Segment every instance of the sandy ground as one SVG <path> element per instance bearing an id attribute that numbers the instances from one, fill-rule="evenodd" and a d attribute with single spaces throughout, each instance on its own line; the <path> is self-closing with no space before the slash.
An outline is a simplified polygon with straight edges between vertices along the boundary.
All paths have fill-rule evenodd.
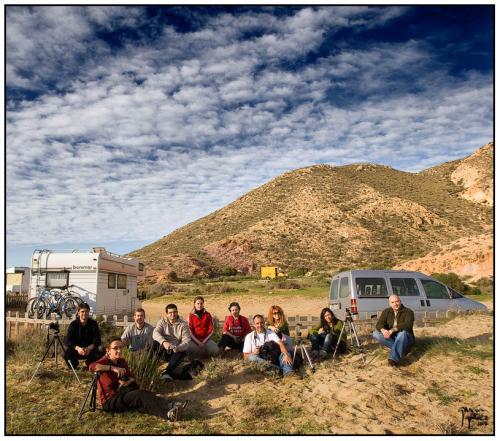
<path id="1" fill-rule="evenodd" d="M 318 316 L 322 308 L 327 306 L 327 299 L 323 298 L 311 298 L 295 296 L 290 296 L 285 294 L 282 296 L 274 296 L 268 299 L 258 296 L 247 296 L 239 298 L 235 295 L 234 299 L 228 300 L 228 297 L 215 297 L 213 298 L 205 297 L 205 307 L 212 315 L 222 320 L 227 315 L 229 315 L 228 308 L 229 303 L 233 301 L 239 302 L 241 307 L 241 314 L 247 316 L 259 313 L 266 315 L 269 309 L 272 305 L 280 305 L 284 310 L 286 315 L 292 316 L 298 314 L 310 314 Z M 146 316 L 150 323 L 154 325 L 160 317 L 164 317 L 164 309 L 167 303 L 158 303 L 151 301 L 144 301 L 142 305 L 146 312 Z M 186 318 L 193 307 L 192 300 L 187 300 L 182 302 L 176 301 L 180 316 Z"/>
<path id="2" fill-rule="evenodd" d="M 298 409 L 296 416 L 285 423 L 288 433 L 300 433 L 307 424 L 317 429 L 317 433 L 344 434 L 442 434 L 461 433 L 492 434 L 493 428 L 493 361 L 457 353 L 443 354 L 430 353 L 410 354 L 401 367 L 394 368 L 387 365 L 386 352 L 370 342 L 367 348 L 367 363 L 363 366 L 357 353 L 342 357 L 334 366 L 330 361 L 319 362 L 315 373 L 307 372 L 303 378 L 288 379 L 270 378 L 261 373 L 252 372 L 243 362 L 219 360 L 215 363 L 228 363 L 220 380 L 193 381 L 167 385 L 166 395 L 193 400 L 191 411 L 206 421 L 204 433 L 277 433 L 284 429 L 271 419 L 266 419 L 267 412 L 272 412 L 273 406 L 284 406 L 290 409 Z M 462 316 L 437 326 L 416 329 L 417 338 L 425 336 L 447 336 L 461 338 L 460 344 L 482 341 L 492 341 L 492 315 Z M 470 431 L 462 427 L 460 410 L 462 406 L 481 409 L 488 418 L 488 424 L 481 426 L 474 422 Z M 268 396 L 273 404 L 269 405 L 263 397 Z M 256 417 L 248 414 L 257 411 Z M 184 430 L 189 430 L 187 421 Z"/>
<path id="3" fill-rule="evenodd" d="M 238 301 L 242 309 L 241 314 L 246 316 L 253 315 L 260 313 L 266 316 L 269 309 L 272 305 L 277 305 L 281 306 L 287 316 L 293 316 L 299 314 L 308 314 L 319 316 L 322 308 L 328 306 L 327 298 L 316 298 L 292 296 L 284 294 L 281 296 L 274 296 L 267 299 L 260 296 L 247 296 L 238 298 L 237 296 L 230 300 L 226 297 L 205 297 L 205 305 L 208 311 L 214 316 L 222 320 L 229 313 L 227 309 L 230 301 Z M 154 325 L 160 318 L 164 316 L 164 308 L 168 302 L 162 302 L 146 301 L 141 304 L 146 312 L 147 320 Z M 177 301 L 175 302 L 178 307 L 180 316 L 186 318 L 193 307 L 192 301 L 187 299 L 181 302 Z M 493 301 L 485 301 L 484 304 L 491 310 L 493 307 Z"/>
<path id="4" fill-rule="evenodd" d="M 176 382 L 165 386 L 166 395 L 193 401 L 187 416 L 192 413 L 206 421 L 201 429 L 205 433 L 278 433 L 285 429 L 287 433 L 303 433 L 304 427 L 315 428 L 316 433 L 345 434 L 450 434 L 462 433 L 493 434 L 493 360 L 489 357 L 481 357 L 474 351 L 442 353 L 438 350 L 411 353 L 399 368 L 387 366 L 387 352 L 368 338 L 365 343 L 367 364 L 362 365 L 359 354 L 353 353 L 338 359 L 336 363 L 325 361 L 316 364 L 316 372 L 305 371 L 304 376 L 292 379 L 270 378 L 262 373 L 249 370 L 248 365 L 238 360 L 222 360 L 208 361 L 209 370 L 215 365 L 219 372 L 216 379 L 201 376 L 201 381 Z M 493 345 L 493 315 L 474 314 L 455 318 L 434 326 L 415 328 L 416 339 L 424 337 L 451 337 L 459 339 L 457 345 L 475 344 L 484 353 L 484 345 Z M 319 311 L 323 305 L 323 301 L 283 297 L 257 303 L 245 303 L 243 313 L 250 314 L 266 310 L 272 302 L 282 305 L 288 314 L 306 310 Z M 487 424 L 483 425 L 473 422 L 471 430 L 467 431 L 467 422 L 462 427 L 460 410 L 463 406 L 478 409 L 489 418 Z M 276 425 L 279 417 L 267 418 L 274 406 L 284 406 L 289 409 L 298 409 L 296 418 L 291 418 L 284 427 Z M 225 302 L 214 299 L 206 303 L 210 311 L 216 314 L 224 314 Z M 193 430 L 186 420 L 177 433 Z M 150 314 L 161 310 L 162 304 L 153 309 L 144 304 Z M 191 306 L 179 304 L 181 313 L 185 314 Z"/>

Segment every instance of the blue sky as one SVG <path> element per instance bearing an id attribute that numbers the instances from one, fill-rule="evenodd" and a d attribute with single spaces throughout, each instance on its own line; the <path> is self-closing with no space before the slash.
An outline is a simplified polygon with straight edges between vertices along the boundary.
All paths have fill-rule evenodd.
<path id="1" fill-rule="evenodd" d="M 220 208 L 285 171 L 320 163 L 339 165 L 358 162 L 373 162 L 408 171 L 416 171 L 467 155 L 493 139 L 493 6 L 267 7 L 121 7 L 6 6 L 7 137 L 6 145 L 7 265 L 28 265 L 34 248 L 69 249 L 102 246 L 120 254 L 155 241 L 175 229 Z"/>

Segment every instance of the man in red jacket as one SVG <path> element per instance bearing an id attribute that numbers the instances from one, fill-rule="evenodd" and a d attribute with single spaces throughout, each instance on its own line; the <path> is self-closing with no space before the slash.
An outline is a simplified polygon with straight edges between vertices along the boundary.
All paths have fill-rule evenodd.
<path id="1" fill-rule="evenodd" d="M 188 354 L 191 358 L 211 356 L 217 355 L 219 351 L 219 347 L 217 345 L 210 337 L 212 336 L 214 329 L 214 325 L 212 317 L 209 312 L 205 310 L 203 297 L 199 296 L 194 299 L 194 308 L 188 316 L 188 323 L 191 334 L 191 341 L 188 347 Z"/>
<path id="2" fill-rule="evenodd" d="M 248 319 L 240 314 L 240 305 L 236 302 L 232 302 L 228 308 L 231 315 L 227 316 L 224 323 L 222 332 L 223 334 L 219 343 L 219 347 L 222 354 L 223 354 L 227 346 L 233 349 L 237 349 L 242 353 L 245 336 L 252 331 Z"/>

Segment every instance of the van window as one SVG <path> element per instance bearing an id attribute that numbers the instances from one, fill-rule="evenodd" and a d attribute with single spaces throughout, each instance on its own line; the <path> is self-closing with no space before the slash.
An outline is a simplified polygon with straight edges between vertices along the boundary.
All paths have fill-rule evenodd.
<path id="1" fill-rule="evenodd" d="M 348 277 L 343 277 L 340 282 L 340 288 L 339 297 L 341 298 L 345 298 L 350 296 L 348 280 Z"/>
<path id="2" fill-rule="evenodd" d="M 387 297 L 388 293 L 386 283 L 384 278 L 356 278 L 356 290 L 359 297 Z"/>
<path id="3" fill-rule="evenodd" d="M 452 297 L 454 299 L 459 298 L 463 298 L 464 296 L 458 292 L 454 290 L 451 288 L 448 289 L 451 291 Z"/>
<path id="4" fill-rule="evenodd" d="M 114 273 L 108 273 L 108 289 L 115 289 L 116 287 L 116 274 Z"/>
<path id="5" fill-rule="evenodd" d="M 437 282 L 431 280 L 427 280 L 421 279 L 421 282 L 424 288 L 426 295 L 428 299 L 450 299 L 449 294 L 445 286 Z"/>
<path id="6" fill-rule="evenodd" d="M 330 295 L 330 299 L 337 299 L 338 297 L 338 291 L 339 281 L 338 279 L 334 279 L 331 285 Z"/>
<path id="7" fill-rule="evenodd" d="M 411 278 L 389 278 L 392 286 L 393 293 L 399 296 L 420 296 L 418 289 L 415 279 Z"/>

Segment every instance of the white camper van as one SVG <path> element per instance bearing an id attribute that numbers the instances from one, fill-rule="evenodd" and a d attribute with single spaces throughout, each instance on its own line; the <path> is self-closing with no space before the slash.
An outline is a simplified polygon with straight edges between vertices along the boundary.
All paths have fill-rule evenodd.
<path id="1" fill-rule="evenodd" d="M 389 306 L 388 297 L 393 294 L 400 296 L 402 304 L 414 311 L 416 319 L 421 319 L 426 311 L 467 310 L 487 310 L 486 306 L 478 302 L 471 300 L 449 287 L 420 272 L 385 270 L 348 270 L 333 276 L 330 288 L 329 301 L 330 307 L 338 317 L 344 320 L 346 315 L 346 307 L 354 314 L 359 313 L 359 318 L 363 319 L 368 318 Z"/>
<path id="2" fill-rule="evenodd" d="M 107 251 L 101 247 L 96 247 L 87 252 L 71 251 L 35 250 L 32 256 L 32 269 L 31 274 L 30 297 L 36 297 L 41 289 L 63 289 L 69 287 L 83 299 L 91 308 L 92 313 L 99 314 L 130 314 L 135 308 L 140 306 L 137 296 L 137 283 L 144 274 L 144 264 L 135 258 L 121 256 Z"/>

